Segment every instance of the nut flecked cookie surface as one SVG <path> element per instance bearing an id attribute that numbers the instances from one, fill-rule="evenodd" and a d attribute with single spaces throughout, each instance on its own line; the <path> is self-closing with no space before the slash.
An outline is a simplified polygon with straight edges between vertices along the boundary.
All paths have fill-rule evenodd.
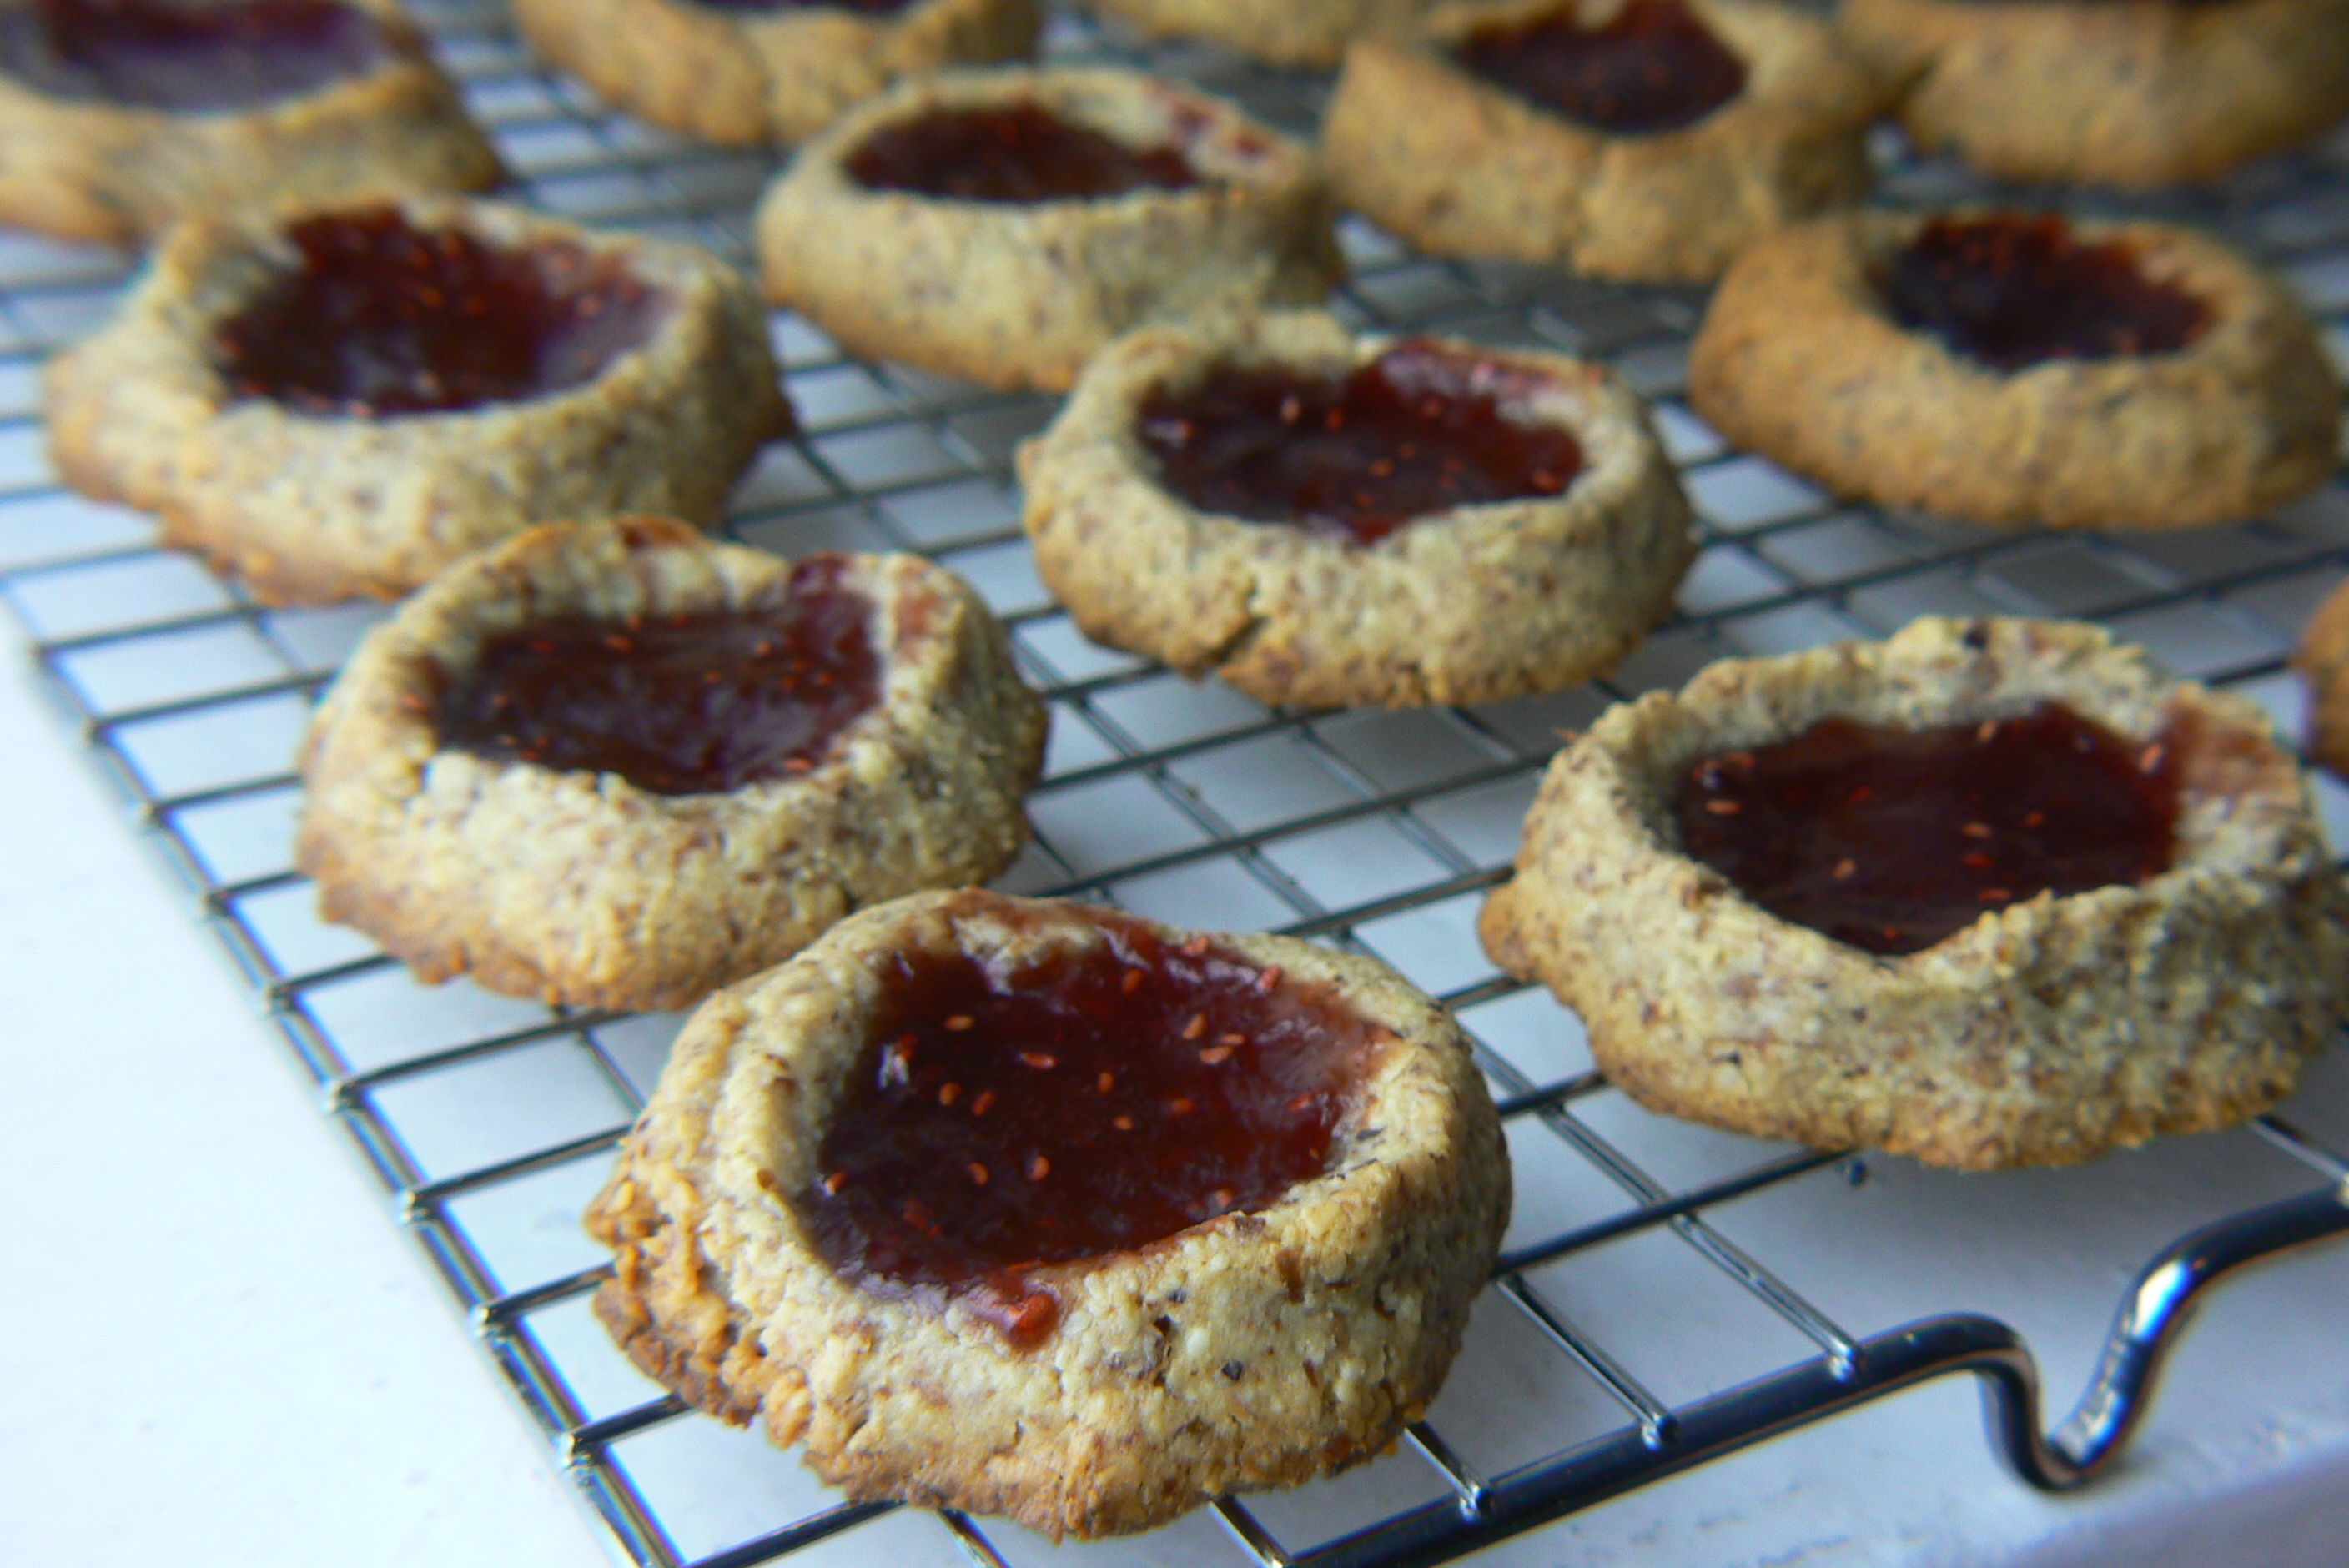
<path id="1" fill-rule="evenodd" d="M 1726 438 L 1850 495 L 1983 523 L 2073 528 L 2177 528 L 2241 520 L 2319 485 L 2336 465 L 2343 393 L 2311 320 L 2283 288 L 2229 246 L 2190 231 L 2161 224 L 2077 222 L 1995 213 L 1853 213 L 1818 220 L 1769 237 L 1739 260 L 1718 289 L 1690 354 L 1691 402 Z M 1959 259 L 1985 261 L 1989 270 L 1951 292 L 2031 301 L 2033 290 L 2060 291 L 2086 314 L 2104 309 L 2096 286 L 2071 275 L 2082 263 L 2099 267 L 2184 324 L 2156 342 L 2125 320 L 2100 344 L 2062 343 L 2062 321 L 2031 322 L 2056 340 L 1955 346 L 1930 325 L 1904 325 L 1887 294 L 1889 269 L 1937 232 L 1956 236 L 1929 272 Z M 2003 335 L 2017 324 L 2002 306 L 1975 323 Z M 1997 273 L 2028 260 L 2011 292 Z"/>
<path id="2" fill-rule="evenodd" d="M 111 324 L 51 362 L 46 383 L 52 454 L 75 489 L 161 514 L 165 541 L 241 577 L 266 603 L 313 603 L 407 593 L 467 552 L 553 519 L 651 510 L 709 524 L 750 457 L 790 423 L 756 294 L 717 258 L 690 246 L 591 232 L 510 206 L 420 198 L 399 206 L 318 212 L 291 223 L 202 222 L 175 232 Z"/>
<path id="3" fill-rule="evenodd" d="M 1328 114 L 1322 141 L 1340 201 L 1431 253 L 1564 264 L 1594 276 L 1654 283 L 1710 282 L 1748 242 L 1785 223 L 1857 200 L 1870 181 L 1862 135 L 1890 94 L 1816 16 L 1756 0 L 1469 0 L 1438 6 L 1413 31 L 1362 40 L 1351 47 Z"/>
<path id="4" fill-rule="evenodd" d="M 1121 18 L 1150 36 L 1208 40 L 1276 65 L 1327 68 L 1338 65 L 1351 39 L 1405 24 L 1427 9 L 1433 0 L 1284 0 L 1273 5 L 1261 0 L 1090 0 L 1093 10 Z"/>
<path id="5" fill-rule="evenodd" d="M 326 917 L 358 927 L 430 981 L 463 973 L 493 989 L 583 1007 L 675 1008 L 786 957 L 854 909 L 919 889 L 983 881 L 1009 861 L 1025 835 L 1019 800 L 1040 769 L 1046 716 L 1014 671 L 1003 630 L 958 577 L 912 556 L 816 556 L 796 565 L 757 551 L 714 543 L 671 519 L 632 519 L 589 527 L 547 525 L 461 563 L 367 635 L 321 707 L 305 749 L 298 865 L 318 882 Z M 701 632 L 710 655 L 651 661 L 660 641 Z M 531 664 L 533 655 L 613 657 L 601 675 Z M 771 738 L 745 755 L 741 731 L 765 708 Z M 865 686 L 861 706 L 816 699 L 851 679 Z M 493 657 L 519 676 L 483 691 L 481 677 Z M 794 670 L 802 641 L 823 661 Z"/>
<path id="6" fill-rule="evenodd" d="M 235 0 L 182 5 L 165 0 L 0 0 L 0 222 L 78 240 L 133 242 L 182 220 L 375 195 L 489 189 L 504 177 L 499 160 L 428 53 L 424 37 L 394 0 Z"/>
<path id="7" fill-rule="evenodd" d="M 603 97 L 656 124 L 722 145 L 795 144 L 813 136 L 847 108 L 899 78 L 958 64 L 981 64 L 1023 57 L 1031 52 L 1042 17 L 1037 0 L 854 0 L 845 4 L 746 0 L 516 0 L 515 22 L 541 52 L 589 82 Z"/>
<path id="8" fill-rule="evenodd" d="M 1151 656 L 1194 676 L 1212 672 L 1265 702 L 1306 706 L 1479 702 L 1562 687 L 1611 666 L 1662 614 L 1694 552 L 1686 502 L 1635 394 L 1602 367 L 1568 357 L 1427 339 L 1357 339 L 1331 316 L 1299 312 L 1213 326 L 1153 329 L 1120 340 L 1095 359 L 1054 424 L 1019 454 L 1027 526 L 1043 580 L 1092 638 Z M 1190 496 L 1168 473 L 1174 437 L 1206 452 L 1207 491 Z M 1457 503 L 1450 499 L 1494 446 L 1520 469 Z M 1195 402 L 1238 402 L 1211 428 Z M 1230 418 L 1252 398 L 1264 403 L 1252 430 Z M 1343 446 L 1376 416 L 1391 426 Z"/>
<path id="9" fill-rule="evenodd" d="M 756 238 L 768 297 L 802 311 L 850 351 L 999 387 L 1066 389 L 1090 356 L 1113 336 L 1139 326 L 1272 304 L 1317 302 L 1342 274 L 1328 201 L 1312 152 L 1192 88 L 1131 72 L 1103 68 L 948 73 L 908 83 L 853 111 L 805 148 L 760 204 Z M 924 145 L 933 129 L 970 139 L 958 162 Z M 1055 174 L 1081 175 L 1104 194 L 1057 195 Z M 1064 131 L 1085 150 L 1063 161 L 1051 139 Z"/>
<path id="10" fill-rule="evenodd" d="M 1582 1016 L 1602 1071 L 1651 1109 L 1761 1136 L 1910 1154 L 1931 1164 L 1977 1169 L 2077 1161 L 2164 1133 L 2208 1130 L 2247 1119 L 2284 1096 L 2349 1004 L 2349 913 L 2300 769 L 2251 703 L 2162 677 L 2099 629 L 2073 623 L 1927 618 L 1888 641 L 1713 665 L 1683 688 L 1614 707 L 1554 761 L 1526 827 L 1516 877 L 1489 900 L 1480 926 L 1487 949 L 1510 972 L 1543 982 Z M 1982 913 L 1920 948 L 1914 934 L 1866 948 L 1777 913 L 1691 849 L 1675 805 L 1826 720 L 1995 747 L 2011 724 L 2040 721 L 2053 707 L 2090 724 L 2171 800 L 2151 874 L 2065 893 L 1985 884 L 1974 896 Z M 2000 785 L 1982 814 L 2017 808 L 2014 826 L 1958 822 L 1946 865 L 1977 853 L 1986 867 L 2045 820 Z M 1697 814 L 1717 822 L 1759 809 L 1733 797 L 1698 798 Z M 1867 884 L 1869 872 L 1847 858 L 1816 885 Z"/>
<path id="11" fill-rule="evenodd" d="M 2060 181 L 2142 188 L 2213 180 L 2254 158 L 2302 143 L 2349 113 L 2349 0 L 1843 0 L 1837 22 L 1845 37 L 1892 79 L 1913 82 L 1899 108 L 1900 121 L 1920 148 L 1951 150 L 1985 173 L 2015 181 Z"/>
<path id="12" fill-rule="evenodd" d="M 850 1495 L 1006 1514 L 1057 1538 L 1146 1530 L 1229 1490 L 1298 1482 L 1373 1457 L 1426 1408 L 1457 1349 L 1508 1212 L 1508 1174 L 1497 1119 L 1458 1026 L 1382 965 L 1282 937 L 1187 934 L 1101 910 L 969 892 L 911 897 L 848 920 L 792 963 L 712 998 L 689 1022 L 588 1223 L 618 1254 L 596 1312 L 639 1365 L 706 1410 L 763 1428 Z"/>

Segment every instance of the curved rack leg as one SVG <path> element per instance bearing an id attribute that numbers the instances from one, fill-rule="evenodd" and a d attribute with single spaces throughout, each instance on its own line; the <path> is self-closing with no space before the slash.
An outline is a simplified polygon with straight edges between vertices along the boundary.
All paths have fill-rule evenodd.
<path id="1" fill-rule="evenodd" d="M 2204 1291 L 2247 1266 L 2349 1233 L 2349 1182 L 2238 1214 L 2189 1234 L 2148 1264 L 2125 1299 L 2087 1393 L 2054 1437 L 2042 1436 L 2038 1373 L 2029 1348 L 2010 1326 L 1988 1316 L 1961 1314 L 1921 1320 L 1865 1340 L 1849 1365 L 1839 1369 L 1824 1357 L 1682 1408 L 1652 1435 L 1630 1428 L 1543 1463 L 1496 1479 L 1469 1498 L 1433 1501 L 1296 1558 L 1268 1558 L 1303 1568 L 1423 1568 L 1763 1440 L 1937 1377 L 1965 1371 L 1982 1377 L 1992 1438 L 2011 1467 L 2036 1487 L 2064 1491 L 2087 1481 L 2119 1450 L 2147 1408 L 2165 1354 Z"/>

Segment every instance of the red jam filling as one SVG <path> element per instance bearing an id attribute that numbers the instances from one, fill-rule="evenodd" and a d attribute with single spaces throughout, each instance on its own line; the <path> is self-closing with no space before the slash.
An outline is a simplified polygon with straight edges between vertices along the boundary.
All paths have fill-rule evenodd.
<path id="1" fill-rule="evenodd" d="M 2046 892 L 2060 895 L 2142 882 L 2168 869 L 2174 854 L 2178 770 L 2173 743 L 2136 744 L 2055 703 L 2003 718 L 1911 732 L 1832 717 L 1775 745 L 1709 757 L 1692 765 L 1681 779 L 1674 806 L 1685 852 L 1725 874 L 1748 899 L 1773 913 L 1874 954 L 1900 955 L 1935 945 L 1988 913 Z"/>
<path id="2" fill-rule="evenodd" d="M 2049 359 L 2166 353 L 2191 345 L 2209 325 L 2211 312 L 2201 299 L 2174 284 L 2145 277 L 2131 247 L 2122 242 L 2085 243 L 2075 238 L 2060 217 L 2003 214 L 1976 219 L 1933 219 L 1876 273 L 1875 282 L 1896 320 L 1908 330 L 1929 333 L 1954 350 L 1999 371 L 2013 372 Z"/>
<path id="3" fill-rule="evenodd" d="M 1321 985 L 1299 985 L 1202 938 L 1172 946 L 1143 927 L 1103 912 L 1086 912 L 1106 937 L 1103 946 L 1008 970 L 960 954 L 897 958 L 818 1158 L 819 1178 L 800 1202 L 823 1256 L 841 1274 L 884 1294 L 952 1294 L 996 1324 L 1014 1345 L 1032 1348 L 1058 1325 L 1061 1303 L 1036 1269 L 1144 1247 L 1216 1216 L 1262 1209 L 1328 1168 L 1337 1129 L 1377 1032 Z"/>
<path id="4" fill-rule="evenodd" d="M 1572 5 L 1519 26 L 1478 30 L 1457 46 L 1456 56 L 1470 70 L 1541 108 L 1610 132 L 1630 135 L 1674 131 L 1700 121 L 1743 91 L 1747 78 L 1746 66 L 1680 0 L 1630 0 L 1612 19 L 1596 27 L 1583 27 Z"/>
<path id="5" fill-rule="evenodd" d="M 817 554 L 796 563 L 785 592 L 737 611 L 622 622 L 572 615 L 544 619 L 486 639 L 471 668 L 446 685 L 435 719 L 441 745 L 496 761 L 525 761 L 554 769 L 616 773 L 646 790 L 667 796 L 719 792 L 808 773 L 822 761 L 836 738 L 878 699 L 882 672 L 869 636 L 872 603 L 843 583 L 843 558 Z"/>
<path id="6" fill-rule="evenodd" d="M 244 108 L 296 98 L 370 71 L 390 57 L 395 46 L 383 26 L 363 12 L 325 0 L 237 0 L 221 5 L 184 6 L 149 0 L 34 0 L 0 8 L 0 70 L 50 98 L 189 113 Z"/>
<path id="7" fill-rule="evenodd" d="M 1172 146 L 1136 151 L 1090 128 L 1066 121 L 1037 104 L 939 110 L 881 129 L 857 148 L 846 161 L 850 174 L 867 189 L 903 191 L 936 198 L 996 203 L 1020 203 L 1108 198 L 1143 189 L 1182 189 L 1202 181 L 1180 150 Z"/>
<path id="8" fill-rule="evenodd" d="M 1310 379 L 1281 371 L 1223 367 L 1181 394 L 1156 391 L 1143 404 L 1138 434 L 1159 464 L 1161 481 L 1199 511 L 1299 527 L 1319 535 L 1362 544 L 1372 543 L 1417 519 L 1460 506 L 1560 494 L 1583 466 L 1580 446 L 1571 432 L 1552 425 L 1518 423 L 1502 411 L 1504 399 L 1526 396 L 1539 385 L 1531 373 L 1423 341 L 1408 339 L 1339 380 Z"/>
<path id="9" fill-rule="evenodd" d="M 417 230 L 396 210 L 385 208 L 306 219 L 287 231 L 300 263 L 218 330 L 215 347 L 225 376 L 239 397 L 271 398 L 307 412 L 365 417 L 460 410 L 557 392 L 593 380 L 612 360 L 647 339 L 664 305 L 661 295 L 611 261 L 566 244 L 541 242 L 522 253 L 498 249 L 459 229 Z"/>

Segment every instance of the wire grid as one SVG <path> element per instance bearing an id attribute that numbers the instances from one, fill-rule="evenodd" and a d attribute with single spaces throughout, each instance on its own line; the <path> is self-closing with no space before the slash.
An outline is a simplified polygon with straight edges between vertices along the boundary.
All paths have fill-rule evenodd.
<path id="1" fill-rule="evenodd" d="M 1133 1543 L 1059 1548 L 1001 1522 L 844 1502 L 763 1444 L 688 1411 L 617 1357 L 585 1311 L 605 1267 L 574 1220 L 656 1076 L 678 1019 L 557 1011 L 458 985 L 427 989 L 354 934 L 321 925 L 288 857 L 298 789 L 289 763 L 313 699 L 381 607 L 271 611 L 155 544 L 148 520 L 60 491 L 47 466 L 37 409 L 41 357 L 109 315 L 126 275 L 120 256 L 0 234 L 0 585 L 58 696 L 423 1245 L 509 1386 L 627 1558 L 647 1564 L 793 1562 L 1272 1563 L 1308 1559 L 1415 1504 L 1454 1499 L 1472 1528 L 1446 1552 L 1493 1540 L 1472 1527 L 1493 1486 L 1634 1432 L 1652 1449 L 1694 1400 L 1795 1366 L 1847 1367 L 1864 1335 L 1976 1293 L 1971 1270 L 1902 1235 L 1979 1224 L 1982 1207 L 1938 1174 L 1859 1161 L 1693 1129 L 1644 1114 L 1592 1072 L 1573 1016 L 1493 970 L 1472 930 L 1559 731 L 1717 658 L 1881 634 L 1922 612 L 2090 615 L 2148 646 L 2176 672 L 2249 693 L 2296 730 L 2299 697 L 2282 663 L 2309 609 L 2349 571 L 2349 487 L 2339 481 L 2256 525 L 2137 539 L 1993 532 L 1836 503 L 1795 476 L 1723 447 L 1679 401 L 1701 293 L 1604 286 L 1542 270 L 1430 262 L 1354 223 L 1343 236 L 1357 272 L 1334 305 L 1356 324 L 1603 356 L 1647 394 L 1700 513 L 1704 547 L 1673 618 L 1607 681 L 1553 696 L 1465 709 L 1334 714 L 1275 710 L 1085 642 L 1038 585 L 1019 525 L 1009 457 L 1056 406 L 845 358 L 812 326 L 783 313 L 772 324 L 805 433 L 768 449 L 736 496 L 730 532 L 757 546 L 917 550 L 963 573 L 1003 614 L 1055 720 L 1046 777 L 1030 805 L 1037 841 L 999 886 L 1102 900 L 1179 924 L 1287 930 L 1383 957 L 1445 1001 L 1470 1028 L 1503 1106 L 1517 1175 L 1517 1216 L 1452 1386 L 1397 1453 L 1342 1479 L 1218 1507 Z M 747 265 L 749 210 L 774 160 L 695 147 L 611 113 L 527 55 L 497 9 L 457 0 L 423 8 L 442 56 L 535 206 L 584 222 L 692 240 Z M 2019 1301 L 2057 1373 L 2085 1375 L 2120 1274 L 2188 1226 L 2349 1172 L 2349 1066 L 2337 1047 L 2285 1120 L 2118 1157 L 2085 1171 L 2017 1175 L 2031 1215 L 2108 1237 L 2106 1253 L 2075 1261 L 2093 1315 Z M 2292 280 L 2349 360 L 2349 138 L 2206 193 L 2137 204 L 2220 229 Z M 1056 16 L 1050 52 L 1135 59 L 1237 97 L 1268 119 L 1309 132 L 1326 84 L 1191 47 L 1151 47 Z M 1888 199 L 1921 205 L 1982 193 L 1966 175 L 1884 145 Z M 2335 842 L 2349 827 L 2349 791 L 2319 782 Z M 1990 1222 L 1992 1245 L 2033 1246 L 2011 1214 Z"/>

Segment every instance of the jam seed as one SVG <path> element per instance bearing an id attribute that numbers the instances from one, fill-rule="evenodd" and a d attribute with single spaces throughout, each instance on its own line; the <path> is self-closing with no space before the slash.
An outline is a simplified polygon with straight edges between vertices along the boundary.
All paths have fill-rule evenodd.
<path id="1" fill-rule="evenodd" d="M 1097 1081 L 1098 1091 L 1105 1096 L 1112 1091 L 1114 1086 L 1114 1074 L 1103 1070 L 1099 1075 Z"/>
<path id="2" fill-rule="evenodd" d="M 837 1194 L 846 1184 L 847 1177 L 844 1171 L 834 1171 L 824 1177 L 823 1184 L 827 1194 Z"/>
<path id="3" fill-rule="evenodd" d="M 2013 896 L 2013 892 L 2004 888 L 1994 887 L 1984 889 L 1977 895 L 1981 903 L 2012 903 Z"/>
<path id="4" fill-rule="evenodd" d="M 1169 1102 L 1167 1109 L 1169 1115 L 1179 1118 L 1189 1114 L 1195 1109 L 1195 1104 L 1188 1096 L 1177 1098 Z"/>
<path id="5" fill-rule="evenodd" d="M 1268 993 L 1279 985 L 1284 972 L 1281 965 L 1272 965 L 1260 972 L 1255 982 L 1256 987 L 1261 992 Z"/>
<path id="6" fill-rule="evenodd" d="M 1961 863 L 1971 869 L 1981 871 L 1988 871 L 1996 863 L 1991 855 L 1979 851 L 1972 851 L 1961 857 Z"/>
<path id="7" fill-rule="evenodd" d="M 1018 1059 L 1025 1066 L 1037 1070 L 1050 1070 L 1057 1067 L 1057 1058 L 1047 1053 L 1033 1051 L 1022 1051 L 1018 1054 Z"/>
<path id="8" fill-rule="evenodd" d="M 989 1180 L 989 1173 L 987 1166 L 980 1162 L 973 1161 L 967 1164 L 967 1171 L 971 1181 L 976 1185 L 983 1187 L 987 1185 Z"/>
<path id="9" fill-rule="evenodd" d="M 1198 1058 L 1204 1065 L 1217 1066 L 1229 1059 L 1234 1053 L 1234 1047 L 1220 1044 L 1198 1051 Z"/>
<path id="10" fill-rule="evenodd" d="M 1184 943 L 1177 951 L 1186 957 L 1196 959 L 1205 957 L 1212 945 L 1206 935 L 1197 935 Z"/>
<path id="11" fill-rule="evenodd" d="M 1853 859 L 1847 857 L 1837 861 L 1831 873 L 1834 879 L 1837 881 L 1847 880 L 1855 874 L 1857 869 L 1856 862 Z"/>
<path id="12" fill-rule="evenodd" d="M 1135 1124 L 1133 1119 L 1130 1116 L 1122 1114 L 1112 1118 L 1112 1124 L 1114 1129 L 1121 1131 L 1132 1131 Z"/>
<path id="13" fill-rule="evenodd" d="M 1041 1181 L 1050 1173 L 1050 1161 L 1041 1154 L 1031 1158 L 1028 1170 L 1029 1179 L 1032 1181 Z"/>
<path id="14" fill-rule="evenodd" d="M 1229 1211 L 1237 1199 L 1236 1190 L 1226 1187 L 1220 1187 L 1214 1190 L 1210 1195 L 1213 1213 L 1219 1213 Z"/>
<path id="15" fill-rule="evenodd" d="M 2165 756 L 2165 748 L 2161 744 L 2156 743 L 2146 748 L 2138 758 L 2139 770 L 2149 775 L 2158 771 Z"/>
<path id="16" fill-rule="evenodd" d="M 1195 1041 L 1205 1035 L 1207 1026 L 1207 1022 L 1204 1013 L 1193 1015 L 1181 1032 L 1181 1037 L 1187 1041 Z"/>
<path id="17" fill-rule="evenodd" d="M 1987 840 L 1993 836 L 1992 829 L 1986 824 L 1975 821 L 1971 821 L 1962 825 L 1961 831 L 1966 837 L 1977 840 Z"/>
<path id="18" fill-rule="evenodd" d="M 1236 1047 L 1247 1044 L 1245 1037 L 1237 1033 L 1228 1033 L 1218 1037 L 1218 1045 Z"/>
<path id="19" fill-rule="evenodd" d="M 1737 800 L 1723 799 L 1716 799 L 1705 802 L 1705 810 L 1711 814 L 1726 816 L 1740 814 L 1743 810 L 1743 804 Z"/>
<path id="20" fill-rule="evenodd" d="M 2027 829 L 2035 829 L 2044 825 L 2046 820 L 2045 813 L 2035 810 L 2025 814 L 2022 820 L 2022 825 Z"/>
<path id="21" fill-rule="evenodd" d="M 1121 992 L 1129 996 L 1138 990 L 1143 983 L 1143 977 L 1142 971 L 1135 969 L 1129 969 L 1122 977 L 1120 984 Z"/>
<path id="22" fill-rule="evenodd" d="M 972 1113 L 975 1118 L 984 1116 L 993 1106 L 997 1098 L 993 1090 L 989 1089 L 981 1091 L 973 1102 Z"/>
<path id="23" fill-rule="evenodd" d="M 961 1087 L 957 1082 L 948 1081 L 940 1087 L 937 1097 L 938 1102 L 942 1107 L 951 1107 L 961 1095 Z"/>
<path id="24" fill-rule="evenodd" d="M 976 1020 L 972 1016 L 965 1014 L 957 1014 L 949 1016 L 943 1021 L 943 1026 L 949 1031 L 957 1032 L 968 1031 L 973 1027 Z"/>
<path id="25" fill-rule="evenodd" d="M 1978 744 L 1988 745 L 1994 738 L 1999 727 L 1997 720 L 1986 720 L 1977 729 L 1975 738 Z"/>

